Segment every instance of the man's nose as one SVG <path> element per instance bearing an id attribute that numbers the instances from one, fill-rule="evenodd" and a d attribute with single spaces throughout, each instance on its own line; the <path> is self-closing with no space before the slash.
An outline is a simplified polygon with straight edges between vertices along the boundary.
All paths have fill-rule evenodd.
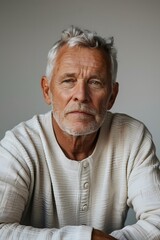
<path id="1" fill-rule="evenodd" d="M 74 96 L 74 100 L 76 101 L 83 102 L 87 102 L 89 99 L 89 95 L 87 83 L 83 80 L 80 80 L 77 84 L 75 88 Z"/>

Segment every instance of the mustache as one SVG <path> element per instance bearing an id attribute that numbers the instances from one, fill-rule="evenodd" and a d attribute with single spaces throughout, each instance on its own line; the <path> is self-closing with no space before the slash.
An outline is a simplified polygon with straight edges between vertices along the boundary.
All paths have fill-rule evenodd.
<path id="1" fill-rule="evenodd" d="M 97 111 L 91 108 L 85 104 L 84 104 L 78 103 L 80 104 L 75 104 L 71 106 L 66 109 L 65 109 L 64 113 L 65 115 L 69 113 L 78 111 L 80 112 L 84 112 L 88 114 L 95 115 L 97 114 Z"/>

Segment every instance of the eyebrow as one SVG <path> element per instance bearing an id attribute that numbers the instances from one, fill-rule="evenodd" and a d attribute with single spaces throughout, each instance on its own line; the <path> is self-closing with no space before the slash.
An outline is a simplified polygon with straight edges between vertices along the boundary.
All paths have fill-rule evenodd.
<path id="1" fill-rule="evenodd" d="M 76 77 L 76 74 L 74 73 L 66 73 L 61 76 L 62 78 L 71 77 Z"/>

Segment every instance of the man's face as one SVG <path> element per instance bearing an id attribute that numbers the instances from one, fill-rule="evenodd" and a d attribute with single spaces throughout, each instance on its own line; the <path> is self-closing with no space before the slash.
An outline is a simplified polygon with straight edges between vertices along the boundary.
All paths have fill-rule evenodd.
<path id="1" fill-rule="evenodd" d="M 110 64 L 105 55 L 102 51 L 95 49 L 90 49 L 83 47 L 74 47 L 70 48 L 65 45 L 59 52 L 56 60 L 53 75 L 49 87 L 49 93 L 48 93 L 53 109 L 53 116 L 59 126 L 61 130 L 75 136 L 84 135 L 92 133 L 98 130 L 102 124 L 106 113 L 107 109 L 110 109 L 113 103 L 113 87 L 111 81 L 110 68 Z"/>

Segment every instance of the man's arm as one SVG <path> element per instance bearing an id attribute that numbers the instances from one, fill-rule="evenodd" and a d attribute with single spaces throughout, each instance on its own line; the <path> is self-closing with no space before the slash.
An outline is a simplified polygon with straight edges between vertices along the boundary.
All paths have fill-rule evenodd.
<path id="1" fill-rule="evenodd" d="M 41 240 L 62 240 L 60 239 L 67 240 L 73 240 L 71 239 L 78 240 L 83 240 L 81 239 L 89 240 L 91 239 L 92 229 L 91 227 L 83 226 L 67 226 L 60 229 L 47 228 L 41 229 L 43 228 L 34 228 L 30 226 L 25 226 L 17 224 L 19 223 L 8 224 L 2 223 L 4 224 L 0 224 L 0 239 L 3 240 L 10 239 L 14 239 L 18 240 L 21 239 L 34 240 L 32 239 Z"/>
<path id="2" fill-rule="evenodd" d="M 106 234 L 99 230 L 93 229 L 93 232 L 91 227 L 83 226 L 67 226 L 63 228 L 59 229 L 44 229 L 34 228 L 29 226 L 25 226 L 16 223 L 12 224 L 0 224 L 0 239 L 5 240 L 9 238 L 13 238 L 17 239 L 17 240 L 21 238 L 29 240 L 37 239 L 38 240 L 44 240 L 46 239 L 51 240 L 55 240 L 53 239 L 60 240 L 62 239 L 67 240 L 73 240 L 71 239 L 78 240 L 83 240 L 81 239 L 90 240 L 117 240 L 117 239 L 111 236 Z"/>
<path id="3" fill-rule="evenodd" d="M 139 130 L 136 138 L 133 145 L 134 153 L 132 153 L 128 163 L 130 170 L 128 174 L 128 198 L 127 203 L 129 207 L 133 207 L 134 211 L 136 212 L 136 216 L 138 220 L 136 224 L 130 225 L 118 230 L 114 231 L 110 234 L 120 240 L 142 240 L 146 239 L 155 240 L 160 239 L 160 163 L 156 156 L 155 152 L 155 148 L 150 134 L 143 124 L 138 130 Z"/>

